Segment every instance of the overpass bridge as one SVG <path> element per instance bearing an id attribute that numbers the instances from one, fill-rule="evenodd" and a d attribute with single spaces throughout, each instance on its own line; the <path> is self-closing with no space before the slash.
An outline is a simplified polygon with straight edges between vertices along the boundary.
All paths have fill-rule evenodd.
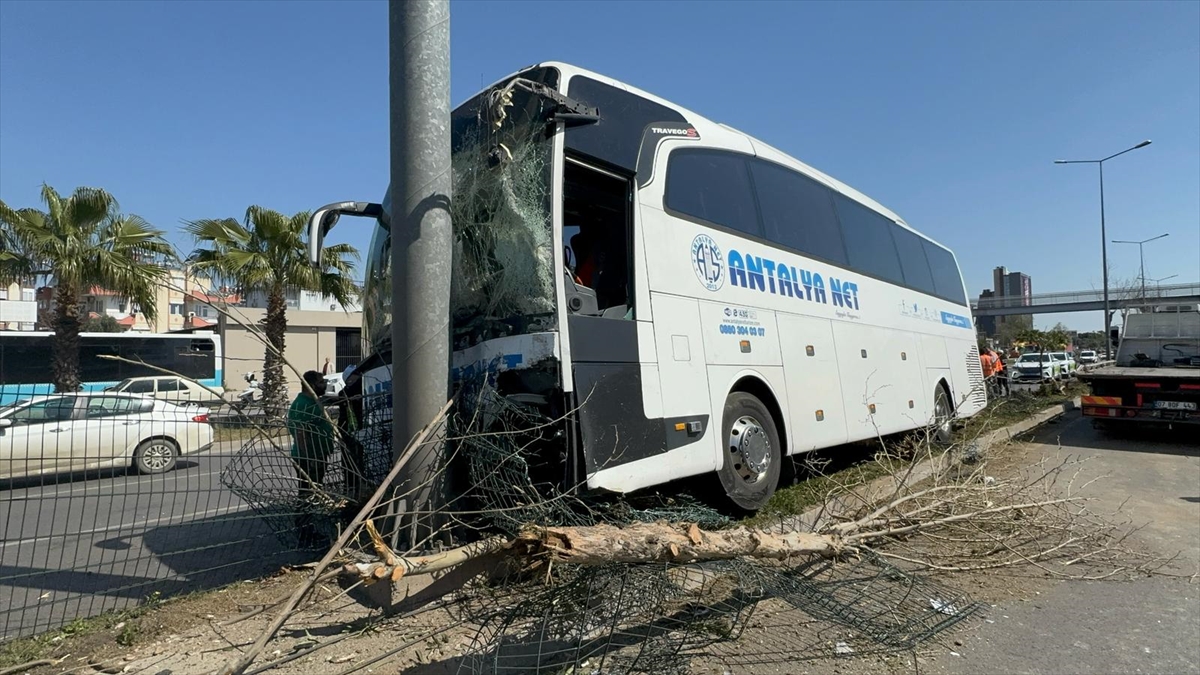
<path id="1" fill-rule="evenodd" d="M 1085 291 L 1036 294 L 1028 298 L 1016 297 L 997 297 L 971 301 L 972 314 L 976 317 L 987 316 L 1023 315 L 1091 311 L 1102 311 L 1104 307 L 1102 290 Z M 1200 283 L 1184 283 L 1147 288 L 1145 297 L 1141 293 L 1140 287 L 1134 288 L 1110 289 L 1110 307 L 1114 310 L 1160 304 L 1200 304 Z"/>

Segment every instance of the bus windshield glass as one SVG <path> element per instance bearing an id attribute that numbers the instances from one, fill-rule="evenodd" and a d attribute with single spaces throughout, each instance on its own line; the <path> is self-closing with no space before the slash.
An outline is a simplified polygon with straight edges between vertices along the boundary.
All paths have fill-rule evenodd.
<path id="1" fill-rule="evenodd" d="M 457 107 L 451 115 L 453 191 L 451 210 L 455 243 L 450 304 L 456 349 L 495 337 L 553 329 L 555 288 L 551 206 L 552 133 L 549 118 L 554 104 L 513 83 L 517 77 L 481 93 Z M 368 257 L 364 303 L 364 325 L 372 349 L 379 352 L 389 339 L 391 318 L 390 233 L 378 222 Z M 556 69 L 542 68 L 522 73 L 519 78 L 556 87 L 558 77 Z M 393 222 L 391 191 L 382 204 Z"/>

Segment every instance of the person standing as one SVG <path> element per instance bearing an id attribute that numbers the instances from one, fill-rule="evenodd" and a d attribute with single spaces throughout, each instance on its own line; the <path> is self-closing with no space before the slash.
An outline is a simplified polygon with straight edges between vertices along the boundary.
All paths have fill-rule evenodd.
<path id="1" fill-rule="evenodd" d="M 321 491 L 329 458 L 335 447 L 335 430 L 320 401 L 326 390 L 325 378 L 318 371 L 308 371 L 303 374 L 304 385 L 290 407 L 287 416 L 287 426 L 293 441 L 290 454 L 297 471 L 299 505 L 295 520 L 301 548 L 309 548 L 323 544 L 312 515 L 307 509 L 315 508 L 313 497 Z"/>
<path id="2" fill-rule="evenodd" d="M 1004 396 L 1010 395 L 1008 372 L 1006 365 L 1006 361 L 1003 350 L 993 351 L 994 361 L 994 368 L 999 392 Z"/>
<path id="3" fill-rule="evenodd" d="M 990 348 L 984 347 L 980 354 L 981 367 L 984 378 L 986 390 L 990 395 L 994 391 L 995 383 L 995 374 L 996 360 L 994 354 Z"/>
<path id="4" fill-rule="evenodd" d="M 326 376 L 330 375 L 334 373 L 334 367 L 329 357 L 326 357 L 322 366 L 320 375 Z"/>

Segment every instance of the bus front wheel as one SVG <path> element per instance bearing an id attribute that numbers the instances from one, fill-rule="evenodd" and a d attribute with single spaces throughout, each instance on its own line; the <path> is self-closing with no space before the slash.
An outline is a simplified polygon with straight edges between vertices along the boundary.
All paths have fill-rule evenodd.
<path id="1" fill-rule="evenodd" d="M 757 511 L 765 505 L 776 490 L 782 467 L 781 445 L 775 422 L 769 410 L 760 400 L 751 394 L 735 392 L 727 399 L 723 413 L 722 438 L 723 460 L 718 475 L 728 497 L 740 510 Z"/>

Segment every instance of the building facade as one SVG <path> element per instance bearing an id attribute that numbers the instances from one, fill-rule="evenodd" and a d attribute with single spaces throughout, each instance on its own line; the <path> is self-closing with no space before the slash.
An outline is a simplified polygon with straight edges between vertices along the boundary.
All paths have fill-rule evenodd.
<path id="1" fill-rule="evenodd" d="M 361 357 L 361 329 L 362 315 L 358 312 L 295 310 L 289 309 L 287 316 L 288 323 L 285 339 L 284 358 L 291 367 L 284 367 L 289 393 L 293 395 L 300 391 L 299 374 L 309 370 L 320 370 L 327 357 L 337 373 L 343 372 L 347 366 L 357 365 Z M 265 308 L 231 308 L 230 316 L 219 321 L 215 330 L 223 337 L 224 363 L 224 387 L 229 391 L 240 391 L 246 387 L 245 374 L 254 371 L 261 382 L 265 347 L 259 331 L 266 315 Z"/>
<path id="2" fill-rule="evenodd" d="M 344 306 L 332 298 L 313 291 L 294 289 L 288 289 L 285 293 L 285 301 L 288 310 L 340 312 L 361 312 L 361 305 L 357 302 L 352 302 Z M 261 289 L 247 292 L 244 306 L 250 308 L 265 309 L 267 305 L 267 293 Z"/>
<path id="3" fill-rule="evenodd" d="M 6 285 L 0 285 L 0 330 L 34 330 L 37 319 L 36 289 L 17 283 Z"/>
<path id="4" fill-rule="evenodd" d="M 984 335 L 990 338 L 995 338 L 997 331 L 997 317 L 988 315 L 989 316 L 975 316 L 977 329 Z M 979 294 L 979 299 L 981 304 L 993 298 L 996 294 L 990 289 L 986 289 Z"/>
<path id="5" fill-rule="evenodd" d="M 1023 298 L 1025 302 L 1020 303 L 1024 305 L 1032 304 L 1032 297 L 1031 277 L 1021 272 L 1009 272 L 1006 267 L 1000 266 L 993 269 L 993 285 L 996 297 L 1013 298 Z"/>
<path id="6" fill-rule="evenodd" d="M 999 266 L 993 269 L 993 289 L 986 289 L 980 293 L 979 298 L 981 302 L 997 299 L 1003 299 L 1006 306 L 1023 306 L 1032 305 L 1032 284 L 1030 275 L 1019 272 L 1009 272 L 1005 266 Z M 976 317 L 976 324 L 979 331 L 988 338 L 995 338 L 1002 326 L 1017 320 L 1026 325 L 1031 325 L 1032 315 L 1009 315 L 1007 316 L 984 316 Z"/>

